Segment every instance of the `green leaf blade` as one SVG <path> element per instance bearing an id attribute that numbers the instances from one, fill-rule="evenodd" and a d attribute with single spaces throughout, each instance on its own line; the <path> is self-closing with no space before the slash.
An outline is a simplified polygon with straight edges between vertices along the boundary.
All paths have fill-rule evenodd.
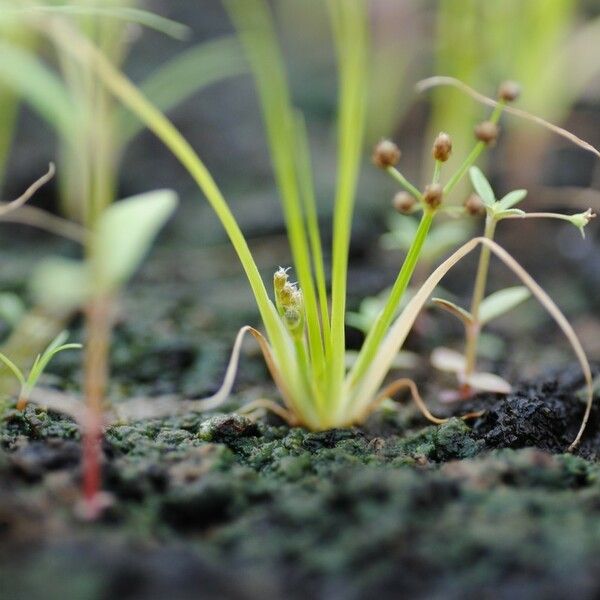
<path id="1" fill-rule="evenodd" d="M 512 208 L 523 200 L 524 200 L 527 195 L 527 190 L 523 189 L 519 189 L 510 192 L 497 202 L 496 207 L 497 209 L 502 211 L 507 210 Z"/>
<path id="2" fill-rule="evenodd" d="M 0 352 L 0 361 L 4 363 L 15 376 L 21 385 L 21 386 L 25 386 L 25 380 L 24 376 L 22 372 L 15 363 L 10 360 L 7 356 Z"/>
<path id="3" fill-rule="evenodd" d="M 531 294 L 527 288 L 523 286 L 514 286 L 497 291 L 491 294 L 482 301 L 479 310 L 479 321 L 481 325 L 484 325 L 508 312 L 529 298 Z"/>
<path id="4" fill-rule="evenodd" d="M 477 167 L 474 166 L 469 169 L 469 175 L 473 186 L 475 190 L 485 204 L 490 208 L 495 202 L 495 195 L 489 182 L 481 170 Z"/>
<path id="5" fill-rule="evenodd" d="M 168 190 L 160 190 L 139 195 L 118 202 L 107 209 L 100 218 L 92 245 L 92 260 L 93 284 L 100 293 L 110 293 L 127 281 L 138 267 L 159 231 L 175 210 L 178 201 L 175 193 Z"/>

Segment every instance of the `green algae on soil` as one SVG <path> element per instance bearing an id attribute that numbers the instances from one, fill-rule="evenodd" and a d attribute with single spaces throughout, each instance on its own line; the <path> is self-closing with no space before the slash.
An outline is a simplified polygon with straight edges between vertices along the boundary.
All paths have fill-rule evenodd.
<path id="1" fill-rule="evenodd" d="M 411 410 L 382 410 L 362 428 L 315 433 L 234 415 L 188 415 L 109 427 L 104 444 L 104 476 L 114 503 L 99 523 L 81 523 L 73 514 L 79 475 L 79 433 L 71 420 L 30 407 L 23 413 L 6 410 L 0 428 L 0 535 L 0 577 L 6 598 L 321 598 L 325 599 L 398 598 L 533 598 L 596 597 L 600 590 L 597 574 L 600 561 L 600 477 L 596 410 L 580 457 L 562 453 L 583 404 L 574 393 L 582 383 L 570 373 L 521 387 L 505 399 L 490 397 L 476 401 L 487 404 L 487 414 L 471 426 L 454 417 L 443 426 L 425 426 Z"/>

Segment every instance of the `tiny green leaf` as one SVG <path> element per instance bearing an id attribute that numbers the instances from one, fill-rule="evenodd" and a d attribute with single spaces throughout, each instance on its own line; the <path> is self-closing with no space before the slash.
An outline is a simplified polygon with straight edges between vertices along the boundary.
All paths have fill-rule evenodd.
<path id="1" fill-rule="evenodd" d="M 452 302 L 441 298 L 432 298 L 432 302 L 442 309 L 460 319 L 463 324 L 467 325 L 472 323 L 473 319 L 471 313 L 463 308 Z"/>
<path id="2" fill-rule="evenodd" d="M 62 331 L 48 346 L 42 354 L 37 356 L 31 369 L 28 375 L 26 383 L 24 387 L 25 394 L 28 395 L 35 386 L 38 380 L 53 357 L 60 352 L 71 349 L 80 349 L 83 345 L 76 343 L 65 343 L 69 335 L 68 331 Z"/>
<path id="3" fill-rule="evenodd" d="M 477 167 L 473 166 L 469 170 L 470 179 L 475 190 L 487 206 L 492 206 L 495 202 L 495 195 L 489 182 L 481 170 Z"/>
<path id="4" fill-rule="evenodd" d="M 16 364 L 12 362 L 9 358 L 2 353 L 0 353 L 0 360 L 8 367 L 18 380 L 22 386 L 25 384 L 25 379 L 21 370 L 17 366 Z"/>
<path id="5" fill-rule="evenodd" d="M 137 268 L 151 245 L 155 237 L 176 208 L 177 198 L 174 192 L 167 190 L 161 190 L 143 194 L 118 202 L 107 209 L 100 218 L 92 244 L 93 284 L 99 293 L 108 293 L 127 281 Z"/>
<path id="6" fill-rule="evenodd" d="M 527 190 L 523 189 L 518 189 L 510 192 L 497 202 L 496 208 L 500 210 L 507 210 L 511 208 L 522 201 L 527 195 Z"/>
<path id="7" fill-rule="evenodd" d="M 531 294 L 527 288 L 523 286 L 514 286 L 492 293 L 481 302 L 479 313 L 479 323 L 483 325 L 511 310 L 524 301 L 529 298 Z"/>

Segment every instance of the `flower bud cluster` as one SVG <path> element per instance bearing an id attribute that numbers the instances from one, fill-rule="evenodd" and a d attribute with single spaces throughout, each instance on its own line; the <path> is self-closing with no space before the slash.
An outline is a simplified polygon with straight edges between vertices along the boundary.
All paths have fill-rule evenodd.
<path id="1" fill-rule="evenodd" d="M 284 321 L 289 331 L 294 335 L 301 335 L 304 328 L 304 308 L 302 292 L 295 283 L 291 283 L 286 269 L 280 267 L 275 273 L 273 278 L 276 304 L 278 312 Z"/>

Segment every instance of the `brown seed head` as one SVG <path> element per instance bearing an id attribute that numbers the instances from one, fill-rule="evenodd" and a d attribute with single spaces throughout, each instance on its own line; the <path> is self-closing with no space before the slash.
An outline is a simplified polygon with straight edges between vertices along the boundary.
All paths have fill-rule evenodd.
<path id="1" fill-rule="evenodd" d="M 426 186 L 423 196 L 423 201 L 431 208 L 437 208 L 441 204 L 443 196 L 443 187 L 439 184 L 433 184 Z"/>
<path id="2" fill-rule="evenodd" d="M 485 206 L 481 198 L 477 194 L 473 193 L 465 200 L 464 205 L 466 211 L 469 215 L 474 216 L 479 216 L 485 214 Z"/>
<path id="3" fill-rule="evenodd" d="M 495 142 L 497 138 L 499 133 L 499 129 L 497 125 L 490 121 L 484 121 L 477 124 L 474 131 L 475 136 L 478 140 L 483 142 L 487 144 L 491 144 Z"/>
<path id="4" fill-rule="evenodd" d="M 517 82 L 508 80 L 501 83 L 498 89 L 498 98 L 506 102 L 513 102 L 518 99 L 521 93 L 521 86 Z"/>
<path id="5" fill-rule="evenodd" d="M 447 161 L 451 153 L 452 149 L 452 142 L 450 136 L 444 132 L 440 132 L 436 138 L 433 145 L 432 154 L 433 158 L 439 161 L 443 162 Z"/>
<path id="6" fill-rule="evenodd" d="M 397 192 L 392 201 L 393 206 L 396 211 L 402 214 L 408 214 L 412 211 L 416 204 L 416 199 L 412 195 L 405 191 Z"/>
<path id="7" fill-rule="evenodd" d="M 397 165 L 401 157 L 401 153 L 397 145 L 393 142 L 389 140 L 381 140 L 375 147 L 373 151 L 372 158 L 373 163 L 378 167 L 383 169 Z"/>

